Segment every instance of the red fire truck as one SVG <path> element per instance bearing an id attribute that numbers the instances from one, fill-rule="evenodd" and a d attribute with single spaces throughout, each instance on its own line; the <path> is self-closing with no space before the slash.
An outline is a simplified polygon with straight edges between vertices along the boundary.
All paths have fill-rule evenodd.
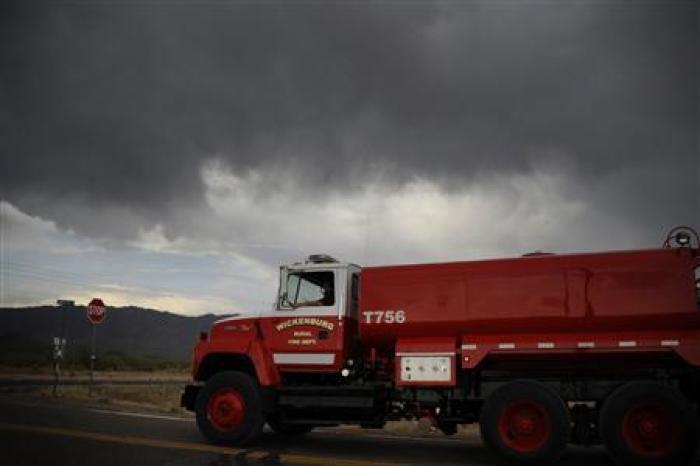
<path id="1" fill-rule="evenodd" d="M 660 249 L 562 255 L 535 253 L 509 259 L 369 267 L 339 262 L 325 255 L 313 255 L 305 262 L 282 266 L 276 305 L 269 311 L 225 318 L 213 324 L 209 332 L 202 333 L 194 350 L 193 383 L 185 388 L 181 404 L 196 413 L 197 425 L 205 437 L 216 444 L 241 445 L 254 441 L 266 423 L 276 432 L 288 435 L 303 434 L 318 426 L 353 424 L 380 429 L 387 420 L 426 418 L 447 435 L 455 434 L 458 425 L 479 422 L 483 441 L 508 464 L 554 465 L 569 442 L 588 445 L 602 443 L 620 465 L 681 465 L 693 459 L 698 441 L 698 406 L 700 402 L 700 252 L 697 232 L 684 226 L 671 231 Z"/>

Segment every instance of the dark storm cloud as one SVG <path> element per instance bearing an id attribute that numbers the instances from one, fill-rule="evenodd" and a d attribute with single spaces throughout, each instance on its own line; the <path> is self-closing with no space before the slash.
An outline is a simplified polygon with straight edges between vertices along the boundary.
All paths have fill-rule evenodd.
<path id="1" fill-rule="evenodd" d="M 700 220 L 698 142 L 699 54 L 697 2 L 541 4 L 489 3 L 276 5 L 157 3 L 73 2 L 29 7 L 23 4 L 3 8 L 2 20 L 0 119 L 0 196 L 30 212 L 56 218 L 58 205 L 119 206 L 134 215 L 164 220 L 170 210 L 199 204 L 202 194 L 201 163 L 215 157 L 235 170 L 283 167 L 315 188 L 358 186 L 368 171 L 385 166 L 396 183 L 418 173 L 454 187 L 493 173 L 526 172 L 541 164 L 566 164 L 575 174 L 580 196 L 599 206 L 647 222 L 650 206 L 659 221 Z M 90 230 L 69 211 L 64 211 L 65 226 Z"/>

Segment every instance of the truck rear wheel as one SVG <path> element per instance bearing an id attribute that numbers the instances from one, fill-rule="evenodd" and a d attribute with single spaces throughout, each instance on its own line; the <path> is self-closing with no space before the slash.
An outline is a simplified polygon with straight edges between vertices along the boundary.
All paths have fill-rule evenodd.
<path id="1" fill-rule="evenodd" d="M 243 445 L 252 441 L 261 433 L 264 421 L 260 393 L 257 382 L 247 374 L 235 371 L 223 371 L 210 378 L 198 394 L 195 405 L 196 420 L 199 429 L 206 438 L 213 443 L 227 445 Z"/>
<path id="2" fill-rule="evenodd" d="M 570 427 L 567 408 L 561 399 L 554 393 L 541 384 L 531 381 L 515 381 L 501 387 L 494 391 L 486 400 L 481 412 L 480 425 L 482 439 L 487 446 L 494 451 L 507 463 L 534 465 L 554 464 L 562 454 L 567 444 Z"/>
<path id="3" fill-rule="evenodd" d="M 621 465 L 637 465 L 642 466 L 681 465 L 691 461 L 697 447 L 697 426 L 693 410 L 679 392 L 672 387 L 653 382 L 633 382 L 618 388 L 605 402 L 600 414 L 599 426 L 601 439 L 614 459 Z"/>

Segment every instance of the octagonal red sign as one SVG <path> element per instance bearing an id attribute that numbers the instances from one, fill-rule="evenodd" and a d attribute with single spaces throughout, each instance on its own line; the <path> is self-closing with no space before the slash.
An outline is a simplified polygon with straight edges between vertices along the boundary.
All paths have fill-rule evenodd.
<path id="1" fill-rule="evenodd" d="M 103 321 L 105 317 L 106 309 L 104 304 L 102 300 L 98 298 L 92 299 L 87 307 L 87 317 L 91 323 L 95 324 L 99 324 Z"/>

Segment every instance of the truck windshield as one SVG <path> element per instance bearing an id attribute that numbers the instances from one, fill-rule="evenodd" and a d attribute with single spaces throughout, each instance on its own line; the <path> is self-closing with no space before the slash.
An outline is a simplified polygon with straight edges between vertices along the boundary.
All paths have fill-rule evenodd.
<path id="1" fill-rule="evenodd" d="M 281 295 L 280 300 L 281 305 L 295 308 L 305 306 L 331 306 L 335 304 L 334 291 L 334 275 L 332 271 L 290 272 L 287 276 L 286 283 Z"/>

